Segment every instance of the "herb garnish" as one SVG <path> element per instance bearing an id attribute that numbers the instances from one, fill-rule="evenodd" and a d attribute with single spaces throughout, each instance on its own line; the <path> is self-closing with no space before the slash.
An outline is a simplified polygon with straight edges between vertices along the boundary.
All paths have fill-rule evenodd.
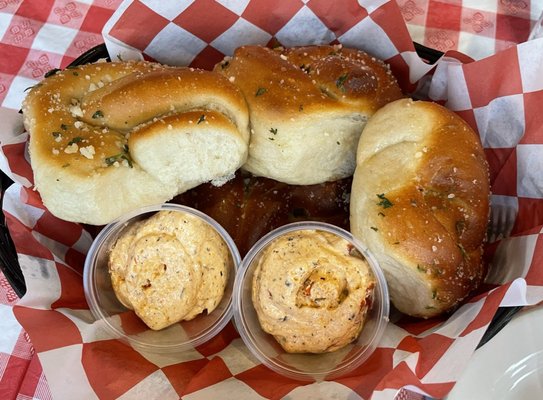
<path id="1" fill-rule="evenodd" d="M 121 153 L 108 157 L 105 158 L 105 161 L 108 166 L 115 164 L 115 162 L 122 160 L 126 160 L 128 164 L 128 165 L 131 169 L 133 166 L 132 161 L 128 154 L 126 153 Z"/>
<path id="2" fill-rule="evenodd" d="M 52 132 L 53 137 L 57 138 L 61 136 L 61 133 L 57 131 L 53 131 L 55 132 Z"/>
<path id="3" fill-rule="evenodd" d="M 386 209 L 393 206 L 393 204 L 389 199 L 385 197 L 384 193 L 380 194 L 377 194 L 377 196 L 380 200 L 381 201 L 376 204 Z"/>
<path id="4" fill-rule="evenodd" d="M 272 134 L 276 135 L 278 132 L 277 128 L 270 128 L 270 130 L 269 130 Z"/>
<path id="5" fill-rule="evenodd" d="M 129 154 L 129 149 L 127 144 L 123 144 L 123 152 L 112 156 L 108 157 L 105 158 L 105 163 L 109 166 L 113 165 L 116 162 L 122 160 L 126 160 L 128 164 L 128 165 L 131 169 L 133 166 L 131 158 Z"/>
<path id="6" fill-rule="evenodd" d="M 462 244 L 460 243 L 458 243 L 456 244 L 460 251 L 462 255 L 462 256 L 465 260 L 469 260 L 469 255 L 466 251 Z"/>
<path id="7" fill-rule="evenodd" d="M 348 73 L 346 73 L 342 75 L 336 80 L 336 87 L 342 90 L 343 91 L 345 90 L 344 85 L 348 77 Z"/>
<path id="8" fill-rule="evenodd" d="M 97 110 L 92 116 L 92 119 L 103 118 L 104 116 L 103 112 L 101 110 Z"/>
<path id="9" fill-rule="evenodd" d="M 379 230 L 377 229 L 379 228 L 372 226 L 369 228 L 377 232 Z"/>
<path id="10" fill-rule="evenodd" d="M 60 127 L 62 130 L 67 130 L 68 128 L 69 127 L 65 124 L 61 124 Z"/>
<path id="11" fill-rule="evenodd" d="M 262 95 L 266 93 L 267 91 L 267 89 L 262 87 L 259 87 L 256 92 L 255 95 L 257 97 Z"/>
<path id="12" fill-rule="evenodd" d="M 73 144 L 81 142 L 83 140 L 82 137 L 74 137 L 73 139 L 69 141 L 67 145 L 70 146 Z"/>
<path id="13" fill-rule="evenodd" d="M 301 66 L 300 64 L 300 69 L 304 71 L 306 73 L 310 73 L 311 69 L 311 66 L 309 65 L 302 64 Z"/>
<path id="14" fill-rule="evenodd" d="M 205 115 L 203 113 L 199 118 L 197 122 L 197 124 L 198 124 L 202 123 L 205 119 Z"/>
<path id="15" fill-rule="evenodd" d="M 464 220 L 458 220 L 455 224 L 455 228 L 458 235 L 462 235 L 465 229 L 466 225 Z"/>

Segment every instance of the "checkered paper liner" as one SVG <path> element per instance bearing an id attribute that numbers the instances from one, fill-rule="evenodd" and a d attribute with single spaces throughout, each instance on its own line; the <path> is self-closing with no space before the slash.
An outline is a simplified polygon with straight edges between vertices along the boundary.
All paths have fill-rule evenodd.
<path id="1" fill-rule="evenodd" d="M 518 44 L 527 40 L 534 25 L 543 10 L 543 2 L 535 0 L 531 1 L 527 0 L 396 0 L 398 4 L 414 41 L 439 51 L 457 50 L 476 59 L 481 59 Z"/>
<path id="2" fill-rule="evenodd" d="M 60 66 L 64 67 L 86 51 L 103 42 L 101 31 L 104 25 L 122 0 L 0 0 L 0 105 L 4 108 L 18 110 L 25 89 L 35 84 L 47 71 Z M 6 122 L 0 120 L 0 127 Z"/>
<path id="3" fill-rule="evenodd" d="M 463 371 L 499 306 L 535 305 L 543 300 L 543 188 L 543 115 L 536 107 L 543 101 L 543 40 L 539 39 L 512 47 L 489 58 L 475 62 L 459 53 L 448 53 L 434 66 L 428 66 L 417 56 L 396 2 L 366 0 L 336 3 L 315 0 L 299 2 L 279 1 L 269 10 L 269 3 L 256 0 L 243 2 L 177 2 L 125 1 L 105 26 L 104 34 L 111 56 L 124 58 L 145 57 L 168 63 L 209 67 L 240 44 L 280 42 L 285 45 L 338 42 L 365 50 L 388 62 L 405 90 L 428 96 L 460 114 L 479 133 L 490 163 L 494 205 L 500 210 L 511 210 L 515 214 L 511 237 L 488 244 L 485 257 L 491 269 L 487 288 L 469 300 L 447 319 L 389 324 L 378 348 L 368 361 L 351 373 L 335 380 L 308 384 L 283 377 L 267 369 L 251 356 L 231 323 L 216 338 L 192 351 L 179 355 L 153 355 L 138 352 L 111 337 L 91 315 L 83 295 L 82 274 L 84 258 L 93 238 L 81 226 L 57 219 L 45 209 L 37 193 L 31 188 L 32 174 L 25 152 L 27 133 L 2 143 L 3 169 L 18 182 L 7 190 L 3 207 L 16 246 L 27 287 L 27 293 L 12 310 L 28 333 L 38 354 L 54 398 L 227 398 L 300 398 L 355 397 L 381 399 L 410 396 L 416 392 L 439 398 L 447 394 Z"/>
<path id="4" fill-rule="evenodd" d="M 52 399 L 44 374 L 34 349 L 26 332 L 22 331 L 16 326 L 16 322 L 12 317 L 12 307 L 19 298 L 4 275 L 0 271 L 0 318 L 2 322 L 2 340 L 8 344 L 4 349 L 9 352 L 0 351 L 0 398 L 7 399 L 24 398 L 46 400 Z"/>

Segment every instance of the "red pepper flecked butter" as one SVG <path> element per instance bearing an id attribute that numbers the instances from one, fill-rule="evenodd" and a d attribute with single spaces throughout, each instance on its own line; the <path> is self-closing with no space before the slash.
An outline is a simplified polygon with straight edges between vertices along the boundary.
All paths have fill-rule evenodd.
<path id="1" fill-rule="evenodd" d="M 109 258 L 109 271 L 113 288 L 118 299 L 127 308 L 132 309 L 145 324 L 154 330 L 159 330 L 183 320 L 190 320 L 204 312 L 211 313 L 221 301 L 233 264 L 227 245 L 219 234 L 209 224 L 190 214 L 176 211 L 160 211 L 147 219 L 133 224 L 118 238 L 111 250 Z"/>
<path id="2" fill-rule="evenodd" d="M 376 279 L 367 262 L 353 247 L 348 241 L 329 232 L 314 230 L 301 230 L 277 238 L 269 244 L 259 257 L 253 278 L 252 299 L 262 329 L 273 336 L 286 351 L 292 353 L 319 353 L 335 351 L 356 340 L 363 328 L 368 311 L 371 307 Z"/>

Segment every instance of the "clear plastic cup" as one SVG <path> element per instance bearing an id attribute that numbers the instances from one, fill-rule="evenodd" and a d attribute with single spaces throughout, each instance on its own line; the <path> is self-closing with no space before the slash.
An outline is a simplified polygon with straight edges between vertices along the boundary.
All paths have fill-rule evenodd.
<path id="1" fill-rule="evenodd" d="M 319 222 L 298 222 L 281 227 L 271 232 L 259 240 L 250 250 L 239 267 L 234 286 L 234 317 L 236 326 L 243 341 L 254 356 L 270 369 L 290 378 L 305 381 L 317 381 L 336 378 L 353 370 L 369 358 L 376 348 L 381 338 L 389 319 L 389 301 L 387 285 L 383 273 L 376 260 L 364 245 L 357 240 L 348 232 L 330 224 Z M 277 238 L 302 230 L 313 230 L 329 232 L 346 240 L 366 259 L 375 277 L 376 282 L 371 307 L 368 311 L 363 329 L 355 341 L 336 351 L 324 353 L 287 353 L 279 344 L 274 337 L 262 330 L 252 299 L 253 277 L 260 255 Z"/>
<path id="2" fill-rule="evenodd" d="M 155 353 L 171 353 L 188 351 L 208 341 L 220 332 L 232 318 L 232 294 L 235 275 L 241 260 L 238 250 L 229 234 L 213 219 L 197 210 L 185 206 L 174 204 L 162 204 L 142 208 L 127 214 L 107 225 L 97 236 L 90 248 L 85 261 L 83 278 L 85 295 L 91 312 L 97 321 L 110 335 L 123 341 L 139 350 Z M 149 328 L 137 317 L 133 311 L 126 308 L 117 298 L 112 286 L 108 268 L 108 260 L 110 251 L 119 236 L 133 223 L 150 217 L 157 212 L 163 210 L 173 211 L 190 214 L 204 221 L 216 230 L 222 238 L 227 246 L 232 260 L 233 269 L 229 274 L 229 278 L 222 299 L 216 308 L 210 313 L 203 313 L 189 321 L 181 321 L 161 330 L 153 330 Z"/>

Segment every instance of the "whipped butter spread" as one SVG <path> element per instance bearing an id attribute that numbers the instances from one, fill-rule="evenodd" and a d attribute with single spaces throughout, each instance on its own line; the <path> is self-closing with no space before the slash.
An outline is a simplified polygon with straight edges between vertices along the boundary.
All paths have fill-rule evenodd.
<path id="1" fill-rule="evenodd" d="M 226 244 L 218 233 L 207 223 L 190 214 L 177 211 L 160 211 L 149 218 L 131 225 L 118 239 L 111 250 L 109 258 L 109 271 L 116 296 L 122 304 L 131 309 L 152 329 L 159 330 L 182 320 L 189 320 L 204 312 L 211 313 L 221 301 L 233 263 Z"/>
<path id="2" fill-rule="evenodd" d="M 262 329 L 273 336 L 287 352 L 296 353 L 307 352 L 316 353 L 335 351 L 357 339 L 363 327 L 376 283 L 375 278 L 366 260 L 353 247 L 347 240 L 326 231 L 304 230 L 287 234 L 272 241 L 264 250 L 257 262 L 253 278 L 252 295 L 253 302 Z"/>

